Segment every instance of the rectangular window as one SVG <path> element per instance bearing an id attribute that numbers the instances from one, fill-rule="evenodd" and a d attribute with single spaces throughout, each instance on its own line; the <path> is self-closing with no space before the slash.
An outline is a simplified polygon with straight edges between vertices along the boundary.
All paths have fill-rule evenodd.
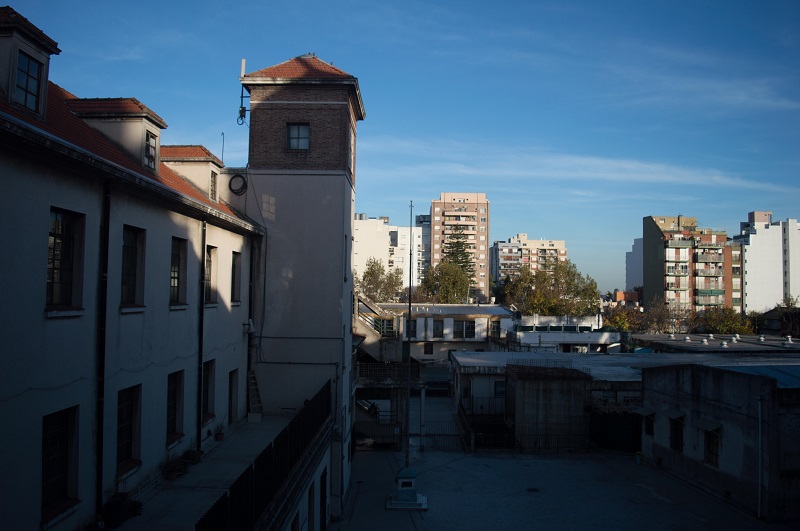
<path id="1" fill-rule="evenodd" d="M 37 113 L 40 111 L 39 106 L 43 65 L 24 52 L 19 51 L 18 58 L 15 93 L 15 102 L 32 111 Z"/>
<path id="2" fill-rule="evenodd" d="M 77 308 L 81 306 L 83 237 L 84 216 L 73 212 L 51 208 L 49 228 L 47 273 L 46 306 L 52 308 Z"/>
<path id="3" fill-rule="evenodd" d="M 308 150 L 310 145 L 310 127 L 308 123 L 301 123 L 297 124 L 288 124 L 288 149 L 293 150 Z"/>
<path id="4" fill-rule="evenodd" d="M 670 448 L 675 451 L 679 452 L 683 452 L 683 439 L 684 417 L 679 417 L 675 418 L 671 418 L 669 424 L 669 436 Z"/>
<path id="5" fill-rule="evenodd" d="M 444 323 L 443 320 L 433 320 L 433 338 L 443 338 Z"/>
<path id="6" fill-rule="evenodd" d="M 121 304 L 131 306 L 142 306 L 144 302 L 144 266 L 145 230 L 125 225 L 123 231 L 122 273 L 121 278 L 122 287 L 121 296 Z"/>
<path id="7" fill-rule="evenodd" d="M 217 261 L 217 249 L 211 246 L 207 246 L 205 252 L 205 268 L 204 289 L 205 303 L 217 303 L 216 265 Z"/>
<path id="8" fill-rule="evenodd" d="M 209 196 L 212 201 L 217 201 L 217 173 L 212 171 L 210 177 L 209 192 Z"/>
<path id="9" fill-rule="evenodd" d="M 44 416 L 42 422 L 42 475 L 41 492 L 43 521 L 47 521 L 53 518 L 70 506 L 78 503 L 77 497 L 77 464 L 78 432 L 77 425 L 79 408 L 75 406 Z"/>
<path id="10" fill-rule="evenodd" d="M 720 429 L 704 430 L 704 462 L 717 468 L 719 464 L 720 440 Z"/>
<path id="11" fill-rule="evenodd" d="M 241 253 L 237 252 L 233 252 L 232 255 L 231 284 L 231 302 L 241 302 L 241 278 L 242 274 L 241 259 Z"/>
<path id="12" fill-rule="evenodd" d="M 215 372 L 215 360 L 210 360 L 203 363 L 203 370 L 202 374 L 203 382 L 201 404 L 202 423 L 204 424 L 214 418 Z"/>
<path id="13" fill-rule="evenodd" d="M 144 158 L 145 167 L 154 170 L 156 169 L 157 138 L 155 134 L 149 131 L 146 131 Z"/>
<path id="14" fill-rule="evenodd" d="M 475 320 L 454 320 L 454 326 L 453 337 L 458 339 L 471 338 L 475 337 Z"/>
<path id="15" fill-rule="evenodd" d="M 141 384 L 118 391 L 117 426 L 117 453 L 116 460 L 118 477 L 139 465 L 140 448 L 141 408 Z"/>
<path id="16" fill-rule="evenodd" d="M 177 441 L 183 437 L 183 406 L 184 371 L 178 371 L 168 375 L 167 390 L 166 432 L 166 444 L 168 446 Z"/>
<path id="17" fill-rule="evenodd" d="M 499 338 L 500 336 L 500 332 L 501 328 L 500 325 L 500 321 L 491 321 L 490 326 L 491 337 L 495 338 Z"/>
<path id="18" fill-rule="evenodd" d="M 170 276 L 170 304 L 186 304 L 186 282 L 187 260 L 187 240 L 179 238 L 172 238 Z"/>
<path id="19" fill-rule="evenodd" d="M 410 339 L 416 338 L 417 334 L 417 319 L 411 319 L 406 321 L 407 327 L 407 337 Z"/>
<path id="20" fill-rule="evenodd" d="M 424 345 L 424 355 L 433 355 L 433 343 L 431 342 L 425 342 Z"/>

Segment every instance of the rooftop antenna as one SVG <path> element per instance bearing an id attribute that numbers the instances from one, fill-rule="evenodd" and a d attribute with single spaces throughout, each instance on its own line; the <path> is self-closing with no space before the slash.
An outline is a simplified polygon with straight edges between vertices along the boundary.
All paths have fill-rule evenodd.
<path id="1" fill-rule="evenodd" d="M 240 125 L 244 124 L 247 110 L 244 104 L 245 92 L 244 85 L 242 85 L 241 92 L 240 101 L 240 105 L 238 113 L 237 123 Z M 242 58 L 241 65 L 240 78 L 243 78 L 245 76 L 246 66 L 246 62 L 245 58 Z"/>
<path id="2" fill-rule="evenodd" d="M 225 140 L 225 136 L 224 132 L 221 132 L 222 140 L 222 145 L 221 160 L 224 166 L 224 154 Z"/>

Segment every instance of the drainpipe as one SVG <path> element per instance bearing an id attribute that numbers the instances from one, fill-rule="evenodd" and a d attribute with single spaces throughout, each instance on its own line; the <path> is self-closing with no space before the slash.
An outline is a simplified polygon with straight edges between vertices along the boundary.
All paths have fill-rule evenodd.
<path id="1" fill-rule="evenodd" d="M 204 219 L 201 223 L 201 249 L 200 264 L 198 325 L 198 349 L 197 370 L 196 417 L 196 440 L 197 450 L 201 450 L 202 442 L 202 407 L 203 385 L 203 360 L 204 338 L 205 285 L 206 269 L 206 249 L 207 223 Z"/>
<path id="2" fill-rule="evenodd" d="M 758 395 L 758 439 L 758 496 L 757 517 L 761 520 L 762 502 L 762 494 L 763 486 L 762 479 L 763 469 L 762 471 L 763 463 L 762 422 L 762 396 Z"/>
<path id="3" fill-rule="evenodd" d="M 99 256 L 100 260 L 97 290 L 96 339 L 96 395 L 95 442 L 96 448 L 95 503 L 95 514 L 101 514 L 103 506 L 104 446 L 104 421 L 105 369 L 107 326 L 107 307 L 109 250 L 110 230 L 110 209 L 111 197 L 110 184 L 106 181 L 103 187 L 103 193 L 99 240 Z"/>

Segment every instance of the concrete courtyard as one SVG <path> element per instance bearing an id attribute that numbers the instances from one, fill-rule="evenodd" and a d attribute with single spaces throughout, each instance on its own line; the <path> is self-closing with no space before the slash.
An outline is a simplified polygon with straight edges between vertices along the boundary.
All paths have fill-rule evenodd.
<path id="1" fill-rule="evenodd" d="M 637 464 L 633 455 L 609 452 L 541 454 L 495 453 L 471 453 L 420 450 L 413 436 L 409 464 L 417 473 L 417 492 L 427 497 L 428 511 L 385 510 L 386 498 L 396 493 L 395 477 L 405 463 L 405 453 L 395 451 L 361 450 L 354 453 L 351 486 L 346 510 L 341 521 L 330 526 L 333 530 L 372 531 L 433 530 L 440 531 L 501 529 L 590 530 L 759 530 L 780 531 L 800 528 L 800 523 L 765 523 L 712 495 L 650 464 Z M 426 419 L 444 419 L 452 405 L 445 400 L 435 399 L 426 404 Z M 412 430 L 418 418 L 412 406 Z"/>

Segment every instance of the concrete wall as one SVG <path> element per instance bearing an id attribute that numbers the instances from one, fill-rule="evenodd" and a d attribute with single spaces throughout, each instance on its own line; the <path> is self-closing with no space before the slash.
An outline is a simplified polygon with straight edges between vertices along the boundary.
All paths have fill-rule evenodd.
<path id="1" fill-rule="evenodd" d="M 507 381 L 506 419 L 513 424 L 516 436 L 523 449 L 542 450 L 553 450 L 569 448 L 587 448 L 589 444 L 589 415 L 591 399 L 591 377 L 586 375 L 569 378 L 556 376 L 535 376 L 527 372 L 554 372 L 553 368 L 537 367 L 523 367 L 522 370 L 509 365 L 506 373 Z M 558 371 L 582 374 L 573 369 L 554 369 Z"/>
<path id="2" fill-rule="evenodd" d="M 781 478 L 781 424 L 775 379 L 723 369 L 693 365 L 665 367 L 643 369 L 643 407 L 654 410 L 654 434 L 642 434 L 642 452 L 645 457 L 745 508 L 768 519 L 782 519 L 799 516 L 797 504 L 789 501 L 786 488 Z M 718 464 L 708 462 L 705 453 L 706 430 L 719 425 L 720 440 Z M 680 450 L 670 449 L 670 417 L 683 420 L 683 444 Z M 796 500 L 797 485 L 793 491 Z"/>

